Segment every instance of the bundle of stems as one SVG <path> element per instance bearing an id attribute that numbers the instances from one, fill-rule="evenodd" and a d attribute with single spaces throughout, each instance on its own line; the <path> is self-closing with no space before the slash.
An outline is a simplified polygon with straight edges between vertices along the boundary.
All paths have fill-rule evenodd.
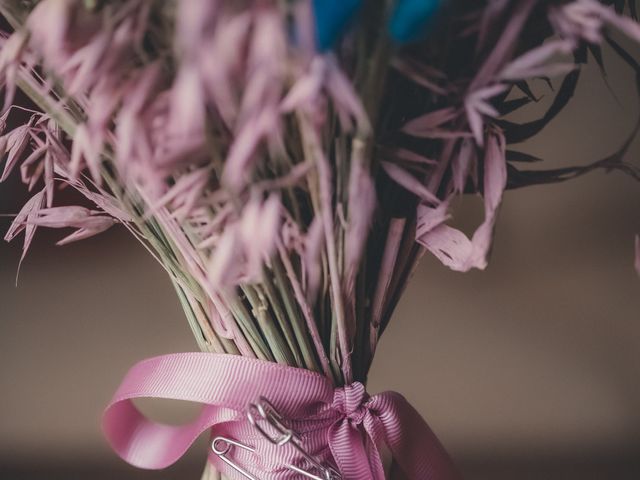
<path id="1" fill-rule="evenodd" d="M 201 351 L 243 355 L 321 372 L 338 385 L 365 382 L 378 342 L 420 257 L 428 250 L 453 269 L 485 268 L 498 211 L 505 189 L 567 180 L 596 169 L 617 170 L 640 179 L 639 169 L 623 159 L 632 138 L 606 158 L 575 167 L 527 169 L 520 166 L 540 159 L 508 147 L 541 132 L 572 98 L 582 65 L 592 58 L 602 63 L 601 44 L 606 42 L 639 74 L 640 67 L 616 39 L 621 35 L 640 42 L 640 25 L 622 13 L 626 2 L 510 0 L 506 1 L 445 1 L 427 33 L 406 38 L 416 20 L 392 1 L 370 0 L 349 12 L 352 22 L 336 20 L 343 27 L 331 48 L 321 47 L 318 4 L 307 0 L 179 1 L 129 0 L 0 0 L 0 12 L 10 27 L 2 39 L 0 74 L 6 94 L 1 130 L 20 112 L 29 111 L 28 120 L 0 137 L 0 149 L 7 154 L 1 181 L 17 170 L 34 194 L 17 216 L 5 238 L 10 241 L 23 231 L 25 254 L 38 227 L 75 228 L 60 244 L 84 239 L 119 223 L 147 248 L 168 273 Z M 486 218 L 470 237 L 448 225 L 451 199 L 466 192 L 482 195 Z M 542 117 L 516 123 L 508 115 L 537 101 L 536 89 L 550 89 L 555 98 Z M 57 205 L 56 192 L 69 186 L 83 194 L 91 206 Z M 18 89 L 32 102 L 21 106 L 13 101 Z M 635 2 L 625 5 L 635 17 Z M 208 469 L 205 475 L 215 479 L 219 474 Z"/>

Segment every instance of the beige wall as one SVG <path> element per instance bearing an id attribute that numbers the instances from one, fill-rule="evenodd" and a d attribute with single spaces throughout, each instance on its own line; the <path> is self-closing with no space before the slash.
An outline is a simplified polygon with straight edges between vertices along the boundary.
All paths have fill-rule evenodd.
<path id="1" fill-rule="evenodd" d="M 633 269 L 633 235 L 640 230 L 640 185 L 618 174 L 597 173 L 565 185 L 540 187 L 508 193 L 498 226 L 493 259 L 488 271 L 463 275 L 449 271 L 428 258 L 418 270 L 381 345 L 371 375 L 370 390 L 394 389 L 404 393 L 430 422 L 456 457 L 530 452 L 578 454 L 629 451 L 638 445 L 640 430 L 640 280 Z M 151 355 L 197 349 L 170 286 L 159 267 L 123 232 L 116 231 L 70 247 L 52 248 L 52 237 L 41 236 L 24 264 L 18 289 L 13 284 L 20 245 L 0 246 L 0 462 L 49 458 L 70 461 L 80 458 L 113 459 L 98 430 L 100 412 L 123 373 L 135 361 Z M 612 83 L 619 93 L 619 104 L 610 96 L 596 71 L 589 70 L 578 91 L 583 103 L 574 103 L 548 131 L 526 146 L 526 150 L 562 165 L 597 159 L 611 152 L 630 129 L 638 110 L 631 72 L 611 61 Z M 458 207 L 460 224 L 469 225 L 478 220 L 477 202 L 465 200 Z M 14 191 L 0 192 L 0 210 L 15 211 Z M 635 141 L 632 159 L 640 152 Z"/>

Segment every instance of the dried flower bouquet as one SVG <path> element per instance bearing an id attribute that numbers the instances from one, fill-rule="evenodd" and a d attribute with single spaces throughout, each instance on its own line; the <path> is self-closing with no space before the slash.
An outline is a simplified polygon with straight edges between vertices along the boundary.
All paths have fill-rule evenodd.
<path id="1" fill-rule="evenodd" d="M 601 44 L 606 43 L 640 75 L 640 65 L 620 44 L 621 37 L 640 42 L 635 1 L 449 0 L 343 0 L 155 0 L 1 0 L 0 12 L 8 24 L 0 52 L 0 76 L 5 92 L 0 148 L 5 157 L 0 181 L 15 172 L 34 193 L 16 217 L 5 238 L 9 241 L 24 232 L 24 257 L 38 227 L 75 229 L 58 244 L 84 239 L 118 224 L 128 229 L 162 265 L 172 281 L 201 351 L 236 355 L 316 371 L 336 387 L 364 384 L 379 340 L 419 259 L 427 250 L 456 271 L 485 268 L 498 212 L 505 189 L 567 180 L 596 169 L 617 170 L 640 179 L 640 170 L 623 157 L 640 124 L 629 134 L 629 141 L 606 158 L 570 168 L 530 168 L 537 158 L 509 147 L 541 132 L 572 98 L 584 62 L 602 62 Z M 470 236 L 448 225 L 451 199 L 466 192 L 483 196 L 485 219 Z M 508 115 L 536 101 L 541 78 L 554 98 L 543 116 L 516 124 Z M 56 192 L 70 186 L 88 199 L 84 206 L 58 205 Z M 456 478 L 454 471 L 445 465 L 416 478 Z M 343 478 L 366 478 L 345 474 L 350 467 L 327 451 L 324 460 L 342 469 Z M 377 461 L 367 449 L 373 478 L 382 478 Z M 14 102 L 17 89 L 31 99 L 29 104 Z M 363 444 L 380 443 L 368 429 Z M 293 478 L 265 471 L 262 478 Z M 219 478 L 210 463 L 205 476 Z M 6 132 L 27 111 L 27 120 Z"/>

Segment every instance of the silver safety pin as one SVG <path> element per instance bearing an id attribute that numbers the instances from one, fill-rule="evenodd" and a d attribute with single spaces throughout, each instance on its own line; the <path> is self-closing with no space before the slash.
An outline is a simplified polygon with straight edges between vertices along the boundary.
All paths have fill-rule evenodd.
<path id="1" fill-rule="evenodd" d="M 274 406 L 265 397 L 260 397 L 256 403 L 249 404 L 247 415 L 249 422 L 266 438 L 272 443 L 279 446 L 290 444 L 321 476 L 315 474 L 292 464 L 286 464 L 288 468 L 308 478 L 315 480 L 341 480 L 341 475 L 333 468 L 324 466 L 308 453 L 302 446 L 302 440 L 299 434 L 284 424 L 283 418 Z M 271 434 L 264 429 L 260 423 L 265 422 L 272 430 Z"/>
<path id="2" fill-rule="evenodd" d="M 294 430 L 286 426 L 283 418 L 274 406 L 265 397 L 260 397 L 256 403 L 249 404 L 247 411 L 247 418 L 257 431 L 273 444 L 280 447 L 289 444 L 307 461 L 313 472 L 292 464 L 284 465 L 289 469 L 309 479 L 316 480 L 342 480 L 341 475 L 334 468 L 325 466 L 319 462 L 304 449 L 300 435 Z M 246 470 L 229 457 L 232 448 L 237 447 L 255 453 L 256 449 L 233 439 L 221 436 L 216 436 L 211 443 L 211 450 L 226 464 L 250 480 L 260 480 Z M 269 431 L 262 426 L 269 425 Z"/>
<path id="3" fill-rule="evenodd" d="M 250 480 L 260 480 L 248 472 L 228 457 L 227 455 L 234 446 L 255 453 L 255 449 L 237 441 L 223 436 L 217 436 L 212 440 L 211 447 L 212 451 L 225 463 Z"/>

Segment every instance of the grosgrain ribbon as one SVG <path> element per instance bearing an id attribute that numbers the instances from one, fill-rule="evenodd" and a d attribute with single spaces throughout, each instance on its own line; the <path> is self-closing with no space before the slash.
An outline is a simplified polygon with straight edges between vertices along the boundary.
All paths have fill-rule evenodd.
<path id="1" fill-rule="evenodd" d="M 459 477 L 449 457 L 434 434 L 416 410 L 399 393 L 389 392 L 369 396 L 361 383 L 336 388 L 322 375 L 306 370 L 239 356 L 207 353 L 180 353 L 152 358 L 138 363 L 128 372 L 104 414 L 103 429 L 112 447 L 124 460 L 138 467 L 150 469 L 165 468 L 178 460 L 201 433 L 211 429 L 215 435 L 224 435 L 253 444 L 257 452 L 239 450 L 233 454 L 242 465 L 254 467 L 264 480 L 281 480 L 295 478 L 295 474 L 283 466 L 283 461 L 295 463 L 296 459 L 258 435 L 245 417 L 247 404 L 260 396 L 268 398 L 302 436 L 305 447 L 322 461 L 334 461 L 345 480 L 385 479 L 380 452 L 385 443 L 397 463 L 409 480 L 453 480 Z M 156 423 L 146 418 L 131 401 L 139 398 L 172 399 L 203 403 L 203 407 L 197 418 L 189 423 L 177 426 Z M 219 470 L 232 478 L 242 479 L 211 452 L 210 459 Z"/>

